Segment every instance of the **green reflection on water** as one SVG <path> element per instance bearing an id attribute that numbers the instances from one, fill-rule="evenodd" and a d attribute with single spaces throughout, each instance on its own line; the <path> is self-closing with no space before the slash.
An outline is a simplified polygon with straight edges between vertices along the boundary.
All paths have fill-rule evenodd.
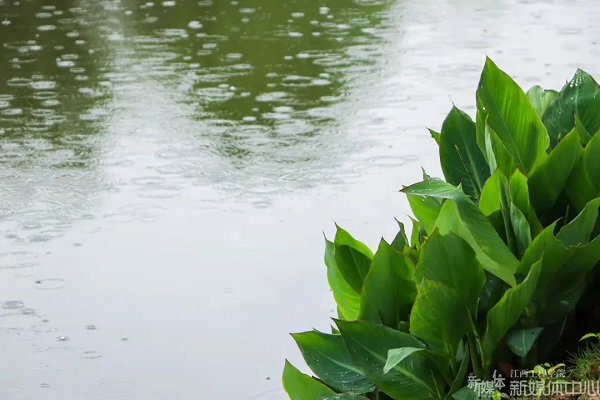
<path id="1" fill-rule="evenodd" d="M 175 94 L 174 100 L 187 106 L 185 119 L 205 124 L 202 134 L 216 154 L 229 159 L 243 159 L 260 154 L 275 155 L 280 148 L 288 148 L 327 131 L 338 117 L 328 108 L 344 97 L 345 88 L 369 68 L 381 43 L 373 28 L 379 27 L 391 1 L 306 0 L 190 1 L 38 1 L 4 2 L 0 0 L 0 132 L 0 162 L 15 166 L 84 167 L 96 161 L 102 136 L 113 133 L 106 123 L 115 114 L 114 89 L 120 85 L 150 79 Z M 297 159 L 309 161 L 315 156 L 303 150 Z M 138 98 L 158 96 L 162 93 L 140 93 Z M 129 101 L 136 102 L 136 94 L 129 94 Z M 126 90 L 144 90 L 133 85 Z"/>

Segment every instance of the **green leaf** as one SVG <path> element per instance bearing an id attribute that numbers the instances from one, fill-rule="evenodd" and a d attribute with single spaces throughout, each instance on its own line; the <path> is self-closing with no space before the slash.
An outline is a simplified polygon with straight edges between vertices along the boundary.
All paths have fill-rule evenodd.
<path id="1" fill-rule="evenodd" d="M 456 291 L 445 284 L 424 278 L 418 289 L 418 293 L 410 317 L 410 333 L 425 341 L 433 351 L 443 354 L 447 360 L 454 360 L 460 341 L 471 328 L 471 323 L 468 309 L 463 301 Z"/>
<path id="2" fill-rule="evenodd" d="M 459 369 L 454 378 L 454 380 L 446 397 L 446 399 L 451 399 L 450 395 L 451 397 L 455 393 L 461 388 L 465 381 L 467 375 L 469 364 L 470 359 L 469 355 L 468 344 L 465 344 L 465 353 L 460 361 L 460 365 Z"/>
<path id="3" fill-rule="evenodd" d="M 456 187 L 438 179 L 431 180 L 414 184 L 401 190 L 407 194 L 451 200 L 453 204 L 446 200 L 436 223 L 442 235 L 451 230 L 469 243 L 475 252 L 478 260 L 485 269 L 496 275 L 511 286 L 515 285 L 514 273 L 518 265 L 518 261 L 504 243 L 488 219 L 470 199 Z"/>
<path id="4" fill-rule="evenodd" d="M 396 235 L 391 244 L 391 246 L 395 248 L 400 251 L 403 251 L 405 246 L 409 246 L 410 245 L 408 239 L 406 235 L 405 227 L 403 223 L 397 220 L 396 221 L 399 226 L 399 231 Z"/>
<path id="5" fill-rule="evenodd" d="M 374 386 L 354 364 L 350 355 L 341 336 L 322 333 L 317 331 L 312 331 L 303 333 L 291 334 L 298 345 L 307 364 L 314 373 L 318 377 L 329 386 L 341 392 L 364 393 L 370 392 L 374 390 Z"/>
<path id="6" fill-rule="evenodd" d="M 384 367 L 384 374 L 386 374 L 395 367 L 406 358 L 412 354 L 418 352 L 426 350 L 422 348 L 408 347 L 404 347 L 402 348 L 392 349 L 388 351 L 388 357 L 386 363 Z"/>
<path id="7" fill-rule="evenodd" d="M 549 104 L 558 96 L 558 92 L 554 90 L 545 90 L 539 86 L 535 85 L 526 94 L 537 114 L 541 119 Z"/>
<path id="8" fill-rule="evenodd" d="M 383 369 L 387 361 L 387 356 L 390 349 L 406 347 L 425 348 L 424 344 L 411 335 L 383 326 L 364 321 L 351 322 L 338 320 L 336 323 L 352 356 L 356 366 L 378 387 L 385 393 L 395 399 L 412 399 L 416 400 L 437 398 L 441 397 L 443 381 L 435 370 L 430 362 L 416 354 L 403 360 L 386 374 Z"/>
<path id="9" fill-rule="evenodd" d="M 491 365 L 494 353 L 499 343 L 507 332 L 518 319 L 521 314 L 530 301 L 535 290 L 540 276 L 541 266 L 541 261 L 533 265 L 527 277 L 524 281 L 513 288 L 508 289 L 496 305 L 489 310 L 487 317 L 487 325 L 485 334 L 482 344 L 482 352 L 484 361 L 484 365 Z"/>
<path id="10" fill-rule="evenodd" d="M 283 386 L 290 399 L 291 400 L 316 400 L 321 398 L 321 396 L 333 395 L 337 394 L 334 391 L 319 381 L 309 376 L 302 373 L 286 360 L 283 375 Z"/>
<path id="11" fill-rule="evenodd" d="M 600 113 L 597 112 L 600 108 L 600 87 L 588 73 L 582 70 L 578 70 L 572 80 L 563 87 L 559 94 L 546 110 L 543 117 L 543 121 L 546 127 L 551 141 L 550 143 L 553 148 L 562 137 L 572 130 L 575 125 L 575 115 L 577 115 L 585 127 L 587 132 L 597 132 L 600 128 Z"/>
<path id="12" fill-rule="evenodd" d="M 461 185 L 465 193 L 474 198 L 479 198 L 484 183 L 489 176 L 489 168 L 483 155 L 477 144 L 476 137 L 476 125 L 469 116 L 454 106 L 443 123 L 441 132 L 440 147 L 440 159 L 443 172 L 447 181 L 455 186 Z"/>
<path id="13" fill-rule="evenodd" d="M 477 306 L 482 288 L 485 284 L 486 279 L 484 271 L 477 260 L 476 255 L 468 243 L 457 235 L 451 232 L 446 235 L 441 235 L 437 230 L 429 238 L 423 247 L 420 260 L 417 266 L 417 280 L 421 281 L 424 276 L 429 279 L 443 284 L 454 290 L 474 318 L 476 317 Z"/>
<path id="14" fill-rule="evenodd" d="M 596 199 L 589 201 L 580 214 L 569 223 L 562 228 L 557 236 L 565 246 L 576 246 L 582 244 L 587 244 L 590 240 L 594 228 L 598 222 L 599 209 L 600 205 L 600 198 L 596 198 Z"/>
<path id="15" fill-rule="evenodd" d="M 431 136 L 436 142 L 439 146 L 441 139 L 441 134 L 435 130 L 429 129 L 428 130 Z"/>
<path id="16" fill-rule="evenodd" d="M 397 329 L 399 322 L 407 320 L 417 293 L 415 278 L 415 267 L 409 258 L 388 244 L 382 239 L 372 262 L 371 267 L 363 285 L 360 319 L 375 322 L 381 321 L 385 325 Z"/>
<path id="17" fill-rule="evenodd" d="M 514 354 L 520 357 L 525 357 L 529 352 L 533 346 L 533 345 L 544 328 L 542 327 L 535 327 L 537 328 L 519 329 L 513 329 L 508 333 L 506 338 L 506 342 L 508 346 Z"/>
<path id="18" fill-rule="evenodd" d="M 511 175 L 509 188 L 510 198 L 515 205 L 524 215 L 531 229 L 531 235 L 536 236 L 543 228 L 537 217 L 536 213 L 530 202 L 530 195 L 527 177 L 517 170 Z"/>
<path id="19" fill-rule="evenodd" d="M 339 317 L 348 320 L 355 320 L 359 317 L 361 299 L 360 294 L 353 289 L 345 279 L 338 267 L 334 257 L 335 247 L 333 243 L 325 239 L 326 247 L 324 260 L 327 267 L 327 278 L 335 300 L 337 304 Z"/>
<path id="20" fill-rule="evenodd" d="M 590 141 L 585 148 L 574 167 L 571 175 L 566 185 L 567 193 L 577 211 L 581 211 L 585 206 L 588 201 L 600 196 L 600 162 L 597 161 L 600 159 L 600 134 L 596 134 Z"/>
<path id="21" fill-rule="evenodd" d="M 337 395 L 326 396 L 322 396 L 317 399 L 319 400 L 368 400 L 368 398 L 361 395 L 355 394 L 335 394 Z"/>
<path id="22" fill-rule="evenodd" d="M 575 128 L 578 132 L 580 137 L 581 143 L 584 146 L 588 145 L 587 144 L 591 139 L 593 135 L 587 131 L 587 129 L 583 123 L 577 115 L 576 113 L 575 116 Z"/>
<path id="23" fill-rule="evenodd" d="M 419 221 L 427 234 L 431 234 L 433 232 L 433 228 L 438 217 L 441 207 L 441 203 L 438 199 L 430 197 L 414 196 L 408 195 L 407 198 L 412 211 L 415 216 Z"/>
<path id="24" fill-rule="evenodd" d="M 342 275 L 351 288 L 358 293 L 361 292 L 364 280 L 368 272 L 373 255 L 370 249 L 364 244 L 356 240 L 346 231 L 336 225 L 337 230 L 334 242 L 335 249 L 334 254 L 336 263 Z"/>
<path id="25" fill-rule="evenodd" d="M 481 195 L 479 202 L 479 208 L 486 216 L 490 216 L 495 212 L 501 209 L 502 201 L 501 192 L 507 193 L 508 183 L 506 176 L 500 170 L 496 170 L 485 183 Z"/>
<path id="26" fill-rule="evenodd" d="M 480 397 L 470 388 L 465 386 L 461 389 L 452 395 L 455 400 L 479 400 Z"/>
<path id="27" fill-rule="evenodd" d="M 553 207 L 560 193 L 562 192 L 573 169 L 582 152 L 579 136 L 577 131 L 573 130 L 555 147 L 548 157 L 535 171 L 529 178 L 528 182 L 530 193 L 531 204 L 538 214 L 541 214 Z"/>
<path id="28" fill-rule="evenodd" d="M 511 203 L 510 208 L 510 212 L 511 226 L 512 226 L 516 241 L 519 257 L 522 257 L 532 241 L 531 229 L 529 224 L 525 216 L 521 210 L 513 203 Z"/>
<path id="29" fill-rule="evenodd" d="M 499 138 L 506 149 L 512 156 L 517 167 L 527 175 L 534 171 L 547 157 L 546 153 L 549 143 L 548 134 L 545 127 L 523 90 L 506 74 L 497 67 L 491 60 L 487 58 L 477 92 L 477 102 L 478 109 L 486 118 L 487 122 Z"/>
<path id="30" fill-rule="evenodd" d="M 581 337 L 582 338 L 578 341 L 582 341 L 587 339 L 592 338 L 598 339 L 600 337 L 600 333 L 589 333 L 585 335 Z"/>

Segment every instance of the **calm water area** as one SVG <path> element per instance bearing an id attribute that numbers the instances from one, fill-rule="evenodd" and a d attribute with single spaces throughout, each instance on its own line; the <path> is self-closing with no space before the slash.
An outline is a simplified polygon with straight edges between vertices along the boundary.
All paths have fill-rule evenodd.
<path id="1" fill-rule="evenodd" d="M 438 129 L 453 103 L 473 116 L 475 89 L 486 54 L 527 89 L 535 84 L 558 89 L 580 67 L 600 78 L 600 2 L 593 0 L 420 0 L 174 0 L 166 1 L 102 0 L 0 0 L 0 400 L 193 399 L 285 399 L 280 380 L 285 358 L 302 367 L 302 357 L 288 333 L 316 329 L 327 330 L 335 307 L 325 278 L 323 233 L 332 238 L 336 222 L 374 248 L 382 235 L 390 240 L 398 229 L 394 218 L 407 222 L 408 205 L 398 189 L 420 179 L 423 166 L 430 175 L 441 176 L 436 146 L 425 128 Z"/>

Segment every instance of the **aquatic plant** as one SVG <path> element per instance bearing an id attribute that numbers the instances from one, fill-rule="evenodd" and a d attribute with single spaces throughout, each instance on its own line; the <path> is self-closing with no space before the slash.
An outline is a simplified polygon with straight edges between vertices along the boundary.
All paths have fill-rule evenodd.
<path id="1" fill-rule="evenodd" d="M 339 310 L 332 333 L 314 331 L 292 334 L 315 378 L 307 376 L 286 362 L 282 384 L 292 400 L 327 399 L 471 399 L 476 393 L 466 385 L 468 375 L 490 380 L 502 366 L 520 369 L 533 368 L 542 359 L 565 351 L 574 337 L 575 343 L 583 333 L 598 330 L 600 321 L 597 272 L 600 259 L 600 133 L 600 86 L 582 69 L 559 92 L 535 86 L 525 93 L 511 78 L 487 58 L 476 93 L 477 109 L 475 120 L 454 106 L 438 131 L 429 131 L 439 145 L 440 160 L 445 180 L 424 176 L 423 181 L 403 188 L 415 217 L 410 236 L 402 225 L 391 244 L 382 239 L 375 253 L 339 226 L 333 242 L 326 239 L 325 261 L 329 283 Z M 586 323 L 573 323 L 575 314 L 586 315 Z"/>

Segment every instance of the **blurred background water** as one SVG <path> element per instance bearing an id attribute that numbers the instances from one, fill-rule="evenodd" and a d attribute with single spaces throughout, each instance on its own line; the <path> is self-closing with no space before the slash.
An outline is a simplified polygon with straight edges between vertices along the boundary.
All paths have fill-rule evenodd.
<path id="1" fill-rule="evenodd" d="M 447 0 L 343 0 L 134 1 L 130 0 L 0 0 L 0 361 L 0 399 L 98 399 L 113 397 L 132 399 L 284 399 L 280 381 L 284 357 L 301 365 L 301 357 L 288 332 L 328 328 L 334 305 L 327 286 L 323 262 L 323 231 L 332 238 L 334 220 L 371 246 L 396 232 L 394 217 L 406 221 L 407 205 L 398 189 L 421 178 L 421 165 L 432 175 L 441 176 L 436 147 L 425 127 L 438 128 L 452 103 L 474 114 L 474 91 L 486 54 L 526 88 L 536 84 L 559 89 L 579 66 L 599 77 L 600 4 L 591 0 Z"/>

